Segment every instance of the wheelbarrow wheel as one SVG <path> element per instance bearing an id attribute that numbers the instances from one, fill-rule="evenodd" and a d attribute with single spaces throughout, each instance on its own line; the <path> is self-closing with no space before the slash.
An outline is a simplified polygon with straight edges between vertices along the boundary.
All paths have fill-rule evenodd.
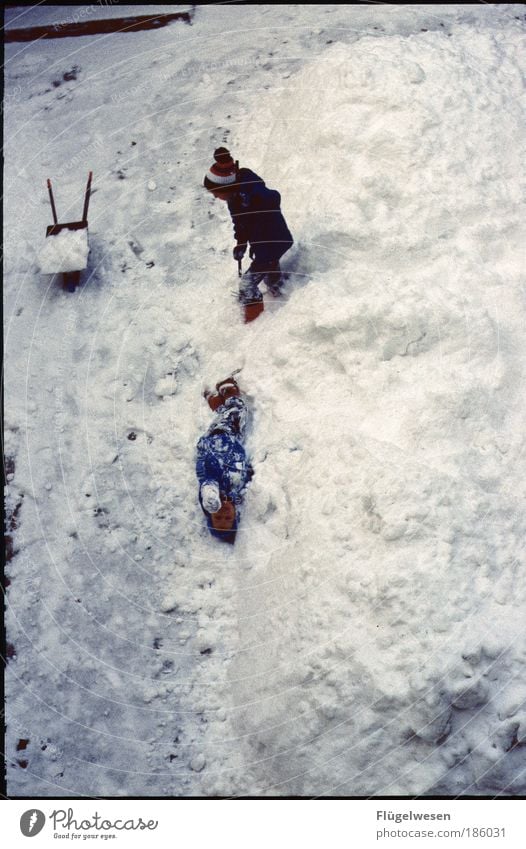
<path id="1" fill-rule="evenodd" d="M 73 293 L 76 291 L 76 287 L 80 281 L 80 271 L 74 271 L 76 272 L 63 273 L 63 288 L 68 290 L 68 292 Z"/>

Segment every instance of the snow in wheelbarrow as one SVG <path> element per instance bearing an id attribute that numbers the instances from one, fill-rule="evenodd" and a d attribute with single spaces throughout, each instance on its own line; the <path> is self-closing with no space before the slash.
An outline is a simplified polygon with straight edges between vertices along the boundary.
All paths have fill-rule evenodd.
<path id="1" fill-rule="evenodd" d="M 63 286 L 73 293 L 80 280 L 81 272 L 87 267 L 89 250 L 88 233 L 88 210 L 91 191 L 92 174 L 90 170 L 85 192 L 82 220 L 59 224 L 57 215 L 51 180 L 47 179 L 47 184 L 54 223 L 46 228 L 46 241 L 40 253 L 40 269 L 42 273 L 47 275 L 62 276 Z"/>

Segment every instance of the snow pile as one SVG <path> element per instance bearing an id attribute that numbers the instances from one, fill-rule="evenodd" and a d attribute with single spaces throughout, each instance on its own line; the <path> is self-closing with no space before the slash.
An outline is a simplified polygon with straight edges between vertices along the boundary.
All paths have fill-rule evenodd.
<path id="1" fill-rule="evenodd" d="M 87 228 L 75 230 L 63 229 L 58 234 L 48 236 L 39 255 L 40 269 L 42 274 L 55 274 L 86 269 L 89 251 L 88 236 Z"/>
<path id="2" fill-rule="evenodd" d="M 409 38 L 363 39 L 352 47 L 338 44 L 292 79 L 276 109 L 275 99 L 268 104 L 269 131 L 265 159 L 254 164 L 282 192 L 284 212 L 300 245 L 289 265 L 295 284 L 288 306 L 261 329 L 256 355 L 243 371 L 262 411 L 254 442 L 263 452 L 249 497 L 254 536 L 261 541 L 261 524 L 270 537 L 257 545 L 259 567 L 246 583 L 240 608 L 243 649 L 233 665 L 240 719 L 271 793 L 339 794 L 525 791 L 518 737 L 524 733 L 524 706 L 520 696 L 505 710 L 523 674 L 526 597 L 522 575 L 525 525 L 519 498 L 525 486 L 517 470 L 523 453 L 517 424 L 524 407 L 518 388 L 523 381 L 520 281 L 521 196 L 518 181 L 522 128 L 520 69 L 505 34 L 467 31 L 452 42 L 435 33 Z M 247 124 L 248 149 L 256 156 L 255 120 Z"/>

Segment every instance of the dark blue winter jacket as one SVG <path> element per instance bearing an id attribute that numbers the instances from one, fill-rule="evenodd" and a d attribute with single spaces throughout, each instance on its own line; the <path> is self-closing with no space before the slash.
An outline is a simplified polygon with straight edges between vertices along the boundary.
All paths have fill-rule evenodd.
<path id="1" fill-rule="evenodd" d="M 267 188 L 263 180 L 250 169 L 243 168 L 238 171 L 236 190 L 227 202 L 232 219 L 236 241 L 240 244 L 249 243 L 257 263 L 265 263 L 277 261 L 293 245 L 293 239 L 280 209 L 281 196 L 278 191 Z"/>

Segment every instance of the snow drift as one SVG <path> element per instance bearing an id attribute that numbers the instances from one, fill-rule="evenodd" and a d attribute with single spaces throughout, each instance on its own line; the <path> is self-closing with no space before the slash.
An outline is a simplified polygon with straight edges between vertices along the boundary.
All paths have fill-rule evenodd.
<path id="1" fill-rule="evenodd" d="M 254 442 L 267 450 L 258 467 L 249 501 L 255 535 L 260 524 L 276 530 L 242 596 L 242 650 L 232 667 L 239 714 L 270 793 L 341 794 L 525 791 L 519 767 L 526 728 L 522 698 L 514 700 L 524 657 L 523 513 L 519 500 L 525 489 L 518 471 L 523 447 L 518 437 L 523 377 L 520 284 L 522 269 L 519 167 L 522 79 L 504 34 L 466 32 L 453 42 L 436 33 L 335 45 L 291 80 L 278 102 L 270 98 L 262 121 L 248 121 L 248 148 L 261 173 L 282 191 L 284 211 L 300 244 L 292 265 L 293 293 L 285 310 L 268 322 L 249 378 L 253 393 L 265 402 Z M 259 140 L 249 127 L 269 126 L 264 160 L 258 161 Z"/>

